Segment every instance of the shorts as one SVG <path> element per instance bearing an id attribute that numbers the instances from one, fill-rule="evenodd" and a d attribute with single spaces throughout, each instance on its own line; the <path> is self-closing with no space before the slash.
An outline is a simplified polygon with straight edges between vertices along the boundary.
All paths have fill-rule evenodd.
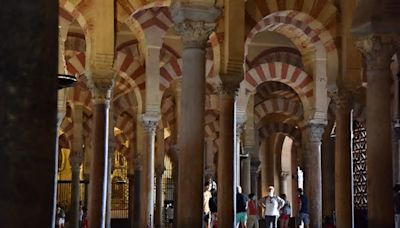
<path id="1" fill-rule="evenodd" d="M 290 216 L 285 214 L 283 214 L 280 216 L 280 220 L 285 221 L 289 220 Z"/>
<path id="2" fill-rule="evenodd" d="M 236 214 L 236 222 L 237 224 L 241 222 L 246 223 L 247 221 L 247 212 L 240 212 Z"/>
<path id="3" fill-rule="evenodd" d="M 310 224 L 310 220 L 309 215 L 308 213 L 300 213 L 299 216 L 300 223 L 303 222 L 304 222 L 304 224 L 308 225 Z"/>

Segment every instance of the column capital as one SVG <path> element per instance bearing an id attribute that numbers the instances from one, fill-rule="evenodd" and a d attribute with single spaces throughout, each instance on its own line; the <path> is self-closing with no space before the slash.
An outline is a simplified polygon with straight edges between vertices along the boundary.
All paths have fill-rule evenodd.
<path id="1" fill-rule="evenodd" d="M 69 161 L 71 166 L 72 171 L 79 171 L 80 169 L 80 167 L 83 162 L 83 154 L 75 153 L 71 153 L 69 157 Z"/>
<path id="2" fill-rule="evenodd" d="M 257 160 L 251 160 L 251 172 L 257 172 L 259 168 L 260 164 L 261 166 L 261 161 Z"/>
<path id="3" fill-rule="evenodd" d="M 400 138 L 400 121 L 399 119 L 395 119 L 392 124 L 393 124 L 393 139 L 395 140 L 399 140 Z"/>
<path id="4" fill-rule="evenodd" d="M 400 35 L 389 34 L 381 35 L 374 34 L 372 35 L 366 36 L 359 39 L 356 43 L 357 48 L 360 50 L 365 58 L 366 64 L 366 70 L 388 70 L 390 65 L 392 56 L 397 52 L 395 51 L 399 48 L 400 40 Z"/>
<path id="5" fill-rule="evenodd" d="M 201 21 L 186 21 L 179 23 L 175 24 L 175 29 L 177 33 L 181 36 L 184 49 L 185 48 L 195 48 L 204 49 L 206 46 L 209 36 L 212 32 L 214 29 L 216 25 L 215 23 L 208 23 Z"/>
<path id="6" fill-rule="evenodd" d="M 206 8 L 187 7 L 183 6 L 179 3 L 171 4 L 171 15 L 175 24 L 175 29 L 177 33 L 181 35 L 183 43 L 184 48 L 199 48 L 204 49 L 210 34 L 215 29 L 216 25 L 215 21 L 220 16 L 220 10 L 214 7 Z"/>
<path id="7" fill-rule="evenodd" d="M 225 74 L 221 74 L 220 76 L 221 82 L 217 87 L 217 89 L 220 95 L 225 95 L 235 97 L 237 97 L 241 81 L 243 80 L 243 75 L 241 74 L 230 74 L 232 75 Z"/>
<path id="8" fill-rule="evenodd" d="M 144 128 L 146 132 L 151 134 L 155 134 L 156 128 L 161 117 L 159 113 L 146 113 L 142 115 L 142 123 Z"/>
<path id="9" fill-rule="evenodd" d="M 105 104 L 108 106 L 110 102 L 113 83 L 113 73 L 110 71 L 108 75 L 100 74 L 89 74 L 90 76 L 89 75 L 88 85 L 92 95 L 92 99 L 94 104 Z"/>
<path id="10" fill-rule="evenodd" d="M 339 90 L 339 92 L 332 96 L 332 98 L 336 105 L 336 109 L 338 110 L 349 111 L 351 110 L 353 100 L 352 93 L 351 91 L 342 89 L 344 90 Z"/>
<path id="11" fill-rule="evenodd" d="M 312 143 L 321 142 L 322 138 L 322 136 L 325 130 L 326 124 L 317 122 L 309 122 L 306 126 L 307 138 L 305 139 Z"/>
<path id="12" fill-rule="evenodd" d="M 280 178 L 282 181 L 285 181 L 289 175 L 291 173 L 288 171 L 281 171 Z"/>

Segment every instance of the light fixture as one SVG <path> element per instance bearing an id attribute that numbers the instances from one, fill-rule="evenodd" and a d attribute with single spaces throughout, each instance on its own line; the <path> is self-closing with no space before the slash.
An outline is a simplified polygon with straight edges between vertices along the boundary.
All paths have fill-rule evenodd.
<path id="1" fill-rule="evenodd" d="M 58 74 L 58 89 L 61 89 L 73 86 L 77 81 L 77 78 L 75 76 L 64 74 Z"/>

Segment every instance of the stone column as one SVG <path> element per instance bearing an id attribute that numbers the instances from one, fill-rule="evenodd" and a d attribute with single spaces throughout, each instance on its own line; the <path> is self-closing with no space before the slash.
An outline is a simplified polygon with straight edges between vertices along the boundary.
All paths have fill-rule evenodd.
<path id="1" fill-rule="evenodd" d="M 112 207 L 112 175 L 114 168 L 114 160 L 115 140 L 113 132 L 114 126 L 113 122 L 113 118 L 110 110 L 110 124 L 109 139 L 109 143 L 108 150 L 109 150 L 107 162 L 108 162 L 109 171 L 107 173 L 107 195 L 106 216 L 106 228 L 111 228 L 111 221 L 112 217 L 111 213 Z"/>
<path id="2" fill-rule="evenodd" d="M 0 47 L 0 79 L 0 121 L 2 129 L 0 136 L 0 177 L 2 181 L 0 193 L 0 214 L 1 226 L 17 228 L 28 227 L 54 227 L 54 219 L 55 193 L 57 168 L 56 164 L 57 114 L 57 42 L 58 2 L 47 0 L 41 0 L 35 1 L 24 0 L 17 2 L 8 2 L 6 7 L 0 9 L 2 17 L 2 29 L 9 31 L 11 35 L 3 36 Z"/>
<path id="3" fill-rule="evenodd" d="M 352 227 L 352 169 L 351 142 L 351 119 L 350 94 L 345 91 L 339 91 L 339 97 L 336 106 L 336 128 L 335 151 L 335 201 L 336 221 L 337 227 Z"/>
<path id="4" fill-rule="evenodd" d="M 181 107 L 183 112 L 180 117 L 179 124 L 180 125 L 178 143 L 179 147 L 178 190 L 177 195 L 180 199 L 177 206 L 177 227 L 187 227 L 198 228 L 202 227 L 203 203 L 203 180 L 204 158 L 204 126 L 205 92 L 205 48 L 209 35 L 215 27 L 214 21 L 219 14 L 218 10 L 214 8 L 205 9 L 203 8 L 185 8 L 177 4 L 171 7 L 171 13 L 174 20 L 177 33 L 181 35 L 183 43 L 183 51 L 182 55 L 183 63 L 182 94 Z"/>
<path id="5" fill-rule="evenodd" d="M 303 135 L 305 140 L 305 151 L 303 151 L 304 171 L 304 180 L 305 196 L 309 199 L 310 227 L 313 228 L 317 228 L 322 227 L 322 187 L 321 154 L 321 140 L 323 132 L 324 132 L 325 124 L 312 121 L 306 126 L 305 131 Z"/>
<path id="6" fill-rule="evenodd" d="M 161 228 L 162 224 L 162 212 L 163 198 L 162 179 L 165 168 L 164 166 L 159 165 L 156 169 L 156 199 L 155 218 L 155 227 L 157 228 Z"/>
<path id="7" fill-rule="evenodd" d="M 90 228 L 105 228 L 106 199 L 107 187 L 108 159 L 108 139 L 109 131 L 108 126 L 109 120 L 108 116 L 112 83 L 112 80 L 106 79 L 100 75 L 94 76 L 92 78 L 92 87 L 91 87 L 93 102 L 93 114 L 94 118 L 93 125 L 93 151 L 90 172 L 90 182 L 89 205 L 88 211 L 89 225 Z"/>
<path id="8" fill-rule="evenodd" d="M 298 152 L 297 154 L 298 143 L 294 143 L 293 145 L 292 143 L 292 147 L 291 154 L 292 152 L 291 159 L 291 169 L 292 175 L 291 179 L 292 191 L 292 211 L 294 217 L 299 210 L 298 207 L 297 199 L 298 201 L 298 195 L 297 190 L 299 186 L 298 185 Z"/>
<path id="9" fill-rule="evenodd" d="M 328 216 L 332 216 L 335 209 L 335 184 L 331 184 L 335 182 L 335 139 L 331 137 L 332 128 L 334 124 L 334 119 L 328 125 L 323 135 L 321 152 L 322 156 L 322 198 L 323 203 L 322 208 L 322 213 L 323 217 Z"/>
<path id="10" fill-rule="evenodd" d="M 251 193 L 254 193 L 257 197 L 258 198 L 262 197 L 258 195 L 259 184 L 258 181 L 258 170 L 261 163 L 259 160 L 251 160 Z"/>
<path id="11" fill-rule="evenodd" d="M 391 97 L 390 93 L 391 87 L 390 65 L 392 57 L 396 48 L 395 46 L 397 37 L 386 35 L 379 36 L 373 35 L 365 38 L 357 43 L 364 55 L 366 63 L 366 71 L 368 83 L 367 96 L 367 105 L 366 114 L 368 122 L 367 127 L 367 132 L 368 138 L 367 143 L 368 151 L 367 168 L 368 184 L 367 188 L 368 194 L 368 227 L 394 227 L 393 200 L 392 191 L 393 185 L 391 128 Z"/>
<path id="12" fill-rule="evenodd" d="M 242 134 L 244 131 L 244 123 L 238 123 L 240 122 L 236 123 L 236 133 L 235 151 L 236 157 L 237 155 L 236 162 L 236 181 L 237 185 L 241 185 L 241 138 Z"/>
<path id="13" fill-rule="evenodd" d="M 241 162 L 241 182 L 242 192 L 247 195 L 251 193 L 251 165 L 250 156 L 247 156 L 249 157 L 243 159 Z"/>
<path id="14" fill-rule="evenodd" d="M 142 218 L 141 227 L 145 227 L 154 228 L 154 185 L 155 163 L 155 133 L 158 122 L 160 118 L 160 114 L 147 113 L 142 116 L 142 121 L 145 132 L 145 136 L 146 144 L 145 148 L 144 161 L 144 176 L 145 180 L 143 180 L 144 185 L 142 191 L 142 199 L 144 203 L 142 206 L 144 214 L 142 214 Z"/>
<path id="15" fill-rule="evenodd" d="M 238 184 L 236 177 L 238 165 L 237 159 L 239 158 L 234 146 L 238 137 L 233 134 L 238 133 L 238 129 L 235 130 L 235 110 L 235 101 L 240 81 L 242 79 L 242 75 L 239 74 L 235 75 L 221 75 L 222 85 L 220 91 L 220 148 L 218 154 L 218 226 L 225 227 L 235 227 L 236 201 L 236 188 Z"/>
<path id="16" fill-rule="evenodd" d="M 394 106 L 396 109 L 395 113 L 396 113 L 393 125 L 393 133 L 392 137 L 393 141 L 393 184 L 400 184 L 400 131 L 400 72 L 398 73 L 397 74 L 396 87 L 395 100 L 396 102 Z M 398 61 L 400 61 L 400 51 L 398 51 L 397 54 Z M 399 69 L 400 67 L 400 62 L 399 64 Z M 400 69 L 397 70 L 400 71 Z"/>
<path id="17" fill-rule="evenodd" d="M 135 158 L 134 162 L 134 166 L 133 187 L 133 216 L 133 227 L 136 228 L 142 227 L 141 226 L 142 209 L 141 188 L 142 190 L 141 182 L 141 178 L 143 167 L 142 163 L 143 158 L 139 155 Z"/>
<path id="18" fill-rule="evenodd" d="M 280 174 L 280 191 L 282 194 L 286 194 L 288 197 L 288 193 L 289 195 L 287 188 L 288 190 L 287 185 L 287 180 L 290 174 L 290 172 L 288 171 L 282 171 Z"/>
<path id="19" fill-rule="evenodd" d="M 72 150 L 70 155 L 69 160 L 71 167 L 72 178 L 71 185 L 71 197 L 70 220 L 69 227 L 74 228 L 79 228 L 79 224 L 80 210 L 79 206 L 80 196 L 80 173 L 81 167 L 83 160 L 83 125 L 82 106 L 74 104 L 73 109 L 73 135 Z"/>

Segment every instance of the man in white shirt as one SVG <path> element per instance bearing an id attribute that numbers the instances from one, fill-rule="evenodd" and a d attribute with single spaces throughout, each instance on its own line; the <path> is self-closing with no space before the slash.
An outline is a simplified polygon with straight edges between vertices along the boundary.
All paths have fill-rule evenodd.
<path id="1" fill-rule="evenodd" d="M 279 213 L 280 208 L 284 206 L 285 201 L 279 197 L 274 195 L 274 187 L 269 185 L 269 189 L 268 196 L 264 197 L 261 201 L 261 205 L 264 209 L 265 212 L 264 212 L 267 228 L 269 228 L 271 224 L 273 228 L 277 228 L 277 218 L 278 220 L 280 214 Z"/>

